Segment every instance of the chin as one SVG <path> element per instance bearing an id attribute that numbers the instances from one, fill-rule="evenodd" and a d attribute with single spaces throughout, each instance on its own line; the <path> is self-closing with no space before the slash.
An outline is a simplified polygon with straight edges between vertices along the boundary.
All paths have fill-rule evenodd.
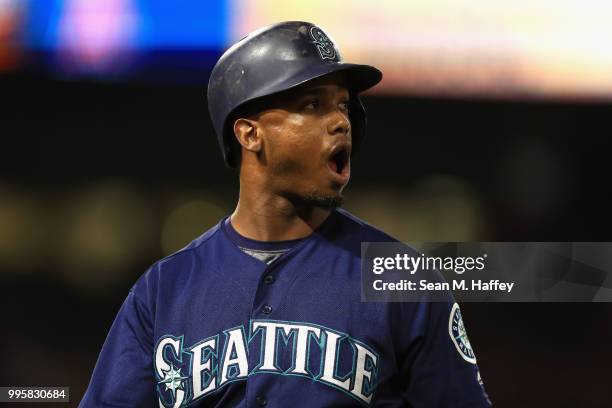
<path id="1" fill-rule="evenodd" d="M 336 208 L 341 207 L 344 201 L 344 198 L 340 192 L 334 193 L 325 193 L 318 191 L 311 191 L 310 193 L 306 194 L 303 198 L 305 204 L 314 206 L 326 209 L 332 209 Z"/>

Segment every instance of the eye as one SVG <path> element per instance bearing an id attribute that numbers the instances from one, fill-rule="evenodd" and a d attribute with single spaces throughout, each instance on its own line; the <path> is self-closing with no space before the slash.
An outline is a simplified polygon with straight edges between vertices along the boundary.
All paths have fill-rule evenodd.
<path id="1" fill-rule="evenodd" d="M 349 101 L 347 100 L 340 102 L 339 105 L 342 110 L 346 112 L 348 112 L 349 108 Z"/>
<path id="2" fill-rule="evenodd" d="M 312 100 L 308 100 L 305 106 L 306 109 L 311 110 L 315 110 L 319 108 L 320 107 L 320 103 L 318 99 L 310 99 Z"/>

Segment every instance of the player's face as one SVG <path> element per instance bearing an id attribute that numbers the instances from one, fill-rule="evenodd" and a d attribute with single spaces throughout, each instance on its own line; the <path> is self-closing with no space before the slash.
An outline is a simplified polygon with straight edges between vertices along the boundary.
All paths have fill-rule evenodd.
<path id="1" fill-rule="evenodd" d="M 265 171 L 271 186 L 280 193 L 292 198 L 297 198 L 318 206 L 331 207 L 340 205 L 342 201 L 342 191 L 348 182 L 350 174 L 351 130 L 348 111 L 349 93 L 338 76 L 329 76 L 315 81 L 283 95 L 274 102 L 274 106 L 259 115 L 258 120 L 264 141 Z"/>

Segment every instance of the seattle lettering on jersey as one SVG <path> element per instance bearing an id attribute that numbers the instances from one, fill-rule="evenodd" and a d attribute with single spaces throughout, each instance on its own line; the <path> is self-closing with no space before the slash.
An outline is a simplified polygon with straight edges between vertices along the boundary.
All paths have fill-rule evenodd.
<path id="1" fill-rule="evenodd" d="M 231 382 L 245 380 L 250 375 L 267 373 L 302 376 L 337 389 L 365 404 L 369 404 L 376 386 L 379 356 L 372 348 L 344 333 L 313 324 L 272 320 L 251 320 L 248 337 L 242 326 L 223 331 L 223 342 L 220 334 L 204 339 L 187 348 L 183 348 L 183 336 L 166 335 L 160 338 L 154 350 L 155 369 L 160 396 L 159 401 L 160 407 L 180 407 L 214 392 Z M 259 361 L 249 369 L 249 344 L 259 339 Z M 282 352 L 292 352 L 290 369 L 279 368 L 278 360 Z M 352 361 L 352 369 L 340 373 L 340 361 Z M 162 399 L 162 394 L 169 394 L 169 401 Z"/>

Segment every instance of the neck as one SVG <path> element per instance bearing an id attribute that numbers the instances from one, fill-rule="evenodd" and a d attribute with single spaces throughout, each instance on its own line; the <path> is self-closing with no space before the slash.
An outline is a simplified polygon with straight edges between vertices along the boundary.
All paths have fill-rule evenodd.
<path id="1" fill-rule="evenodd" d="M 327 218 L 332 210 L 309 205 L 299 206 L 287 198 L 267 190 L 257 183 L 244 183 L 242 179 L 238 203 L 231 217 L 232 226 L 240 235 L 254 240 L 265 241 L 280 241 L 304 238 L 313 233 Z"/>

